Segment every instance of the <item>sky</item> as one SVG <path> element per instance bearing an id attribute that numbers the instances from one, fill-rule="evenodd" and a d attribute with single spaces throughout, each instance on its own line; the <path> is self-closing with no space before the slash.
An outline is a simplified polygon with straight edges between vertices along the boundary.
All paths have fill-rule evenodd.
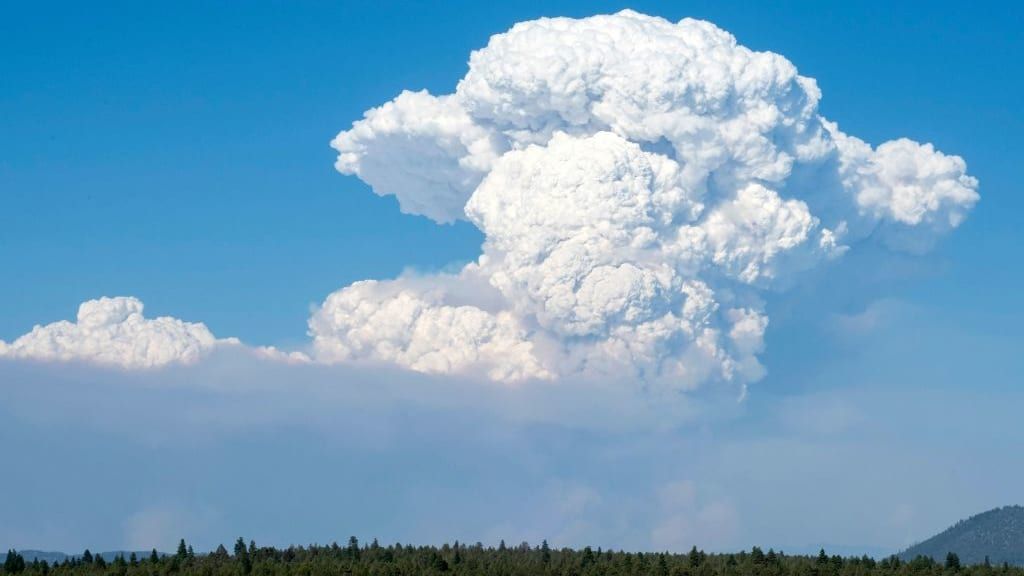
<path id="1" fill-rule="evenodd" d="M 632 549 L 729 550 L 757 545 L 790 551 L 893 552 L 970 514 L 1019 501 L 1024 462 L 1018 459 L 1022 314 L 1021 201 L 1015 186 L 1021 127 L 1022 9 L 998 6 L 785 3 L 770 7 L 720 3 L 372 3 L 187 3 L 5 6 L 0 35 L 0 340 L 23 352 L 0 354 L 0 438 L 19 471 L 0 477 L 2 493 L 13 495 L 0 519 L 0 546 L 61 550 L 172 547 L 181 536 L 205 550 L 242 535 L 267 544 L 343 541 L 348 535 L 406 542 L 526 540 Z M 728 143 L 730 158 L 703 180 L 700 163 L 669 145 L 709 146 L 642 118 L 609 128 L 605 116 L 563 125 L 564 139 L 544 132 L 545 115 L 513 135 L 496 130 L 519 119 L 490 100 L 497 77 L 543 62 L 529 42 L 496 46 L 467 77 L 469 54 L 514 25 L 544 16 L 588 17 L 627 8 L 675 23 L 685 17 L 708 20 L 751 50 L 777 53 L 820 88 L 821 100 L 808 105 L 800 82 L 749 96 L 753 104 L 791 102 L 837 124 L 843 133 L 876 146 L 905 137 L 962 158 L 974 187 L 955 165 L 920 186 L 959 195 L 928 205 L 922 221 L 867 192 L 887 188 L 887 156 L 840 144 L 842 186 L 817 175 L 757 177 L 770 190 L 742 195 L 774 224 L 757 242 L 798 240 L 790 258 L 751 252 L 726 189 L 762 164 L 763 149 L 740 161 L 741 143 Z M 560 169 L 585 155 L 580 171 L 635 169 L 653 203 L 707 181 L 701 231 L 719 254 L 696 275 L 666 280 L 657 264 L 686 268 L 689 256 L 664 248 L 588 245 L 581 254 L 613 266 L 639 265 L 637 307 L 608 315 L 596 304 L 608 291 L 575 292 L 574 309 L 555 311 L 557 269 L 534 265 L 524 248 L 556 234 L 597 234 L 550 204 L 517 201 L 577 177 Z M 713 288 L 719 307 L 704 327 L 723 334 L 712 355 L 683 327 L 649 349 L 629 346 L 684 302 L 699 302 L 695 283 Z M 145 302 L 144 318 L 171 317 L 162 324 L 144 324 L 135 301 L 104 301 L 77 323 L 115 327 L 90 340 L 77 328 L 57 327 L 17 348 L 34 326 L 75 319 L 80 303 L 119 295 Z M 433 96 L 404 104 L 406 128 L 354 123 L 404 91 L 425 90 Z M 773 146 L 817 142 L 814 120 L 807 129 L 773 128 Z M 412 309 L 422 318 L 414 335 L 389 332 L 387 313 Z M 575 105 L 512 94 L 505 102 L 522 109 Z M 826 230 L 840 237 L 837 249 L 809 248 Z M 676 229 L 683 209 L 673 211 L 658 237 Z M 851 205 L 832 200 L 840 188 L 859 194 Z M 685 71 L 716 62 L 676 57 Z M 922 166 L 950 161 L 916 149 Z M 597 52 L 580 50 L 564 70 Z M 638 132 L 662 130 L 641 146 Z M 623 211 L 608 226 L 631 221 Z"/>

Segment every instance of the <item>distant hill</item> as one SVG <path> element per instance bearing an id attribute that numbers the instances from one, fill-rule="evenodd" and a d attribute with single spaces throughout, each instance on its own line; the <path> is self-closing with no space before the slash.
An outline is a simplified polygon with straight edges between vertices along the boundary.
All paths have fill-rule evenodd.
<path id="1" fill-rule="evenodd" d="M 981 513 L 959 522 L 939 534 L 906 549 L 897 555 L 904 560 L 910 560 L 919 555 L 930 557 L 942 563 L 949 551 L 957 554 L 962 564 L 982 564 L 987 556 L 992 564 L 1001 564 L 1005 562 L 1017 566 L 1024 566 L 1024 506 L 1008 506 Z"/>
<path id="2" fill-rule="evenodd" d="M 55 562 L 63 562 L 65 558 L 81 557 L 81 553 L 72 555 L 66 554 L 62 552 L 31 550 L 16 550 L 25 560 L 26 562 L 30 563 L 37 559 L 40 561 L 45 561 L 52 565 Z M 132 551 L 108 551 L 99 553 L 106 561 L 110 562 L 118 555 L 123 555 L 126 559 L 130 557 Z M 140 560 L 149 558 L 151 551 L 135 551 L 135 553 Z M 4 552 L 0 552 L 0 564 L 6 559 L 6 548 Z M 160 552 L 161 557 L 167 554 Z"/>
<path id="3" fill-rule="evenodd" d="M 61 562 L 68 556 L 61 552 L 51 552 L 35 550 L 18 550 L 18 552 L 26 561 L 30 563 L 34 560 L 46 561 L 51 564 L 55 561 Z M 0 552 L 0 562 L 5 561 L 7 556 L 6 552 Z"/>

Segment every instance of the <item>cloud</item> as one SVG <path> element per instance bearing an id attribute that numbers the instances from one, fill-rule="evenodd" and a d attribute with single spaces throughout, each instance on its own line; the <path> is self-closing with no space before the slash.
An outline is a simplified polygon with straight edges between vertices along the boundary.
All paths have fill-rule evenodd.
<path id="1" fill-rule="evenodd" d="M 79 360 L 134 369 L 154 368 L 176 363 L 193 363 L 216 346 L 238 344 L 237 339 L 217 339 L 203 323 L 188 323 L 170 316 L 148 319 L 143 316 L 143 302 L 133 297 L 102 298 L 83 302 L 79 307 L 75 322 L 59 321 L 43 326 L 36 325 L 32 331 L 18 338 L 9 344 L 0 341 L 0 357 L 65 361 Z"/>
<path id="2" fill-rule="evenodd" d="M 284 362 L 388 364 L 423 373 L 485 378 L 506 384 L 528 381 L 617 382 L 649 392 L 692 390 L 712 381 L 741 392 L 766 372 L 759 359 L 769 323 L 764 294 L 796 285 L 804 274 L 873 239 L 891 248 L 918 252 L 961 223 L 979 198 L 963 159 L 903 138 L 872 147 L 818 114 L 818 86 L 779 54 L 751 51 L 711 23 L 688 19 L 675 23 L 625 10 L 617 14 L 580 19 L 556 18 L 519 23 L 470 55 L 469 70 L 450 95 L 408 91 L 372 110 L 333 140 L 339 172 L 359 176 L 378 194 L 396 196 L 403 211 L 446 223 L 466 219 L 485 235 L 480 257 L 458 272 L 356 282 L 329 295 L 309 318 L 310 352 L 244 347 L 256 356 Z M 235 339 L 218 339 L 203 325 L 167 317 L 145 319 L 139 299 L 120 297 L 83 302 L 76 322 L 55 322 L 0 346 L 0 356 L 47 360 L 80 360 L 135 369 L 192 363 L 215 347 L 241 344 Z"/>
<path id="3" fill-rule="evenodd" d="M 876 239 L 894 249 L 924 250 L 940 235 L 958 227 L 979 198 L 963 159 L 903 138 L 872 147 L 818 114 L 819 87 L 779 54 L 749 51 L 728 33 L 707 22 L 685 19 L 677 23 L 625 11 L 583 19 L 553 18 L 520 23 L 471 54 L 468 71 L 450 95 L 405 91 L 392 101 L 372 110 L 333 140 L 339 172 L 359 176 L 379 195 L 395 195 L 403 211 L 446 223 L 464 218 L 485 233 L 482 255 L 459 274 L 354 284 L 329 296 L 309 321 L 316 359 L 326 361 L 379 360 L 430 373 L 482 373 L 503 382 L 575 376 L 611 378 L 669 390 L 691 389 L 711 380 L 744 386 L 764 375 L 758 359 L 768 321 L 761 294 L 798 283 L 802 272 L 836 258 L 860 243 Z"/>
<path id="4" fill-rule="evenodd" d="M 331 295 L 310 321 L 314 350 L 321 361 L 347 361 L 367 359 L 391 362 L 424 373 L 447 373 L 479 367 L 485 369 L 488 376 L 496 380 L 512 380 L 530 377 L 545 378 L 549 376 L 532 355 L 532 344 L 527 341 L 517 320 L 508 312 L 493 314 L 471 305 L 444 305 L 442 295 L 422 293 L 403 287 L 399 282 L 364 281 L 356 283 Z"/>
<path id="5" fill-rule="evenodd" d="M 350 130 L 339 134 L 331 145 L 340 152 L 335 167 L 343 173 L 358 175 L 367 182 L 371 182 L 378 193 L 397 195 L 403 211 L 427 216 L 439 222 L 450 222 L 462 216 L 462 208 L 488 167 L 497 157 L 490 132 L 476 125 L 455 98 L 436 98 L 425 92 L 406 92 L 391 102 L 367 112 L 365 118 Z M 396 158 L 403 159 L 399 167 L 391 162 Z"/>

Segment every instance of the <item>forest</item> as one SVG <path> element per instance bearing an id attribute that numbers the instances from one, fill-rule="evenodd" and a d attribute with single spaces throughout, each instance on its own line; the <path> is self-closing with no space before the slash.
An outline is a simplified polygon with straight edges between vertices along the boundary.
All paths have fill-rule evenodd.
<path id="1" fill-rule="evenodd" d="M 175 555 L 158 553 L 119 555 L 109 561 L 88 551 L 53 564 L 36 560 L 28 562 L 15 550 L 8 551 L 1 574 L 18 574 L 22 576 L 350 576 L 599 576 L 1016 576 L 1024 576 L 1024 569 L 1003 564 L 995 567 L 987 561 L 974 565 L 962 565 L 956 554 L 949 553 L 941 563 L 923 555 L 906 562 L 895 556 L 878 560 L 866 556 L 845 558 L 822 551 L 814 556 L 790 555 L 757 547 L 740 553 L 709 554 L 694 548 L 683 554 L 660 552 L 628 552 L 588 548 L 550 548 L 546 541 L 536 547 L 524 542 L 513 546 L 452 543 L 441 546 L 380 545 L 375 541 L 362 545 L 354 536 L 344 545 L 277 548 L 260 547 L 239 537 L 231 553 L 222 545 L 209 554 L 198 554 L 182 539 Z"/>

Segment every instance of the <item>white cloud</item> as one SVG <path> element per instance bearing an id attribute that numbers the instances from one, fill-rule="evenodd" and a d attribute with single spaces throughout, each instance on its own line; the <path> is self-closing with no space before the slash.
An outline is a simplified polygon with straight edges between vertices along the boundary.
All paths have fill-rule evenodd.
<path id="1" fill-rule="evenodd" d="M 494 379 L 511 380 L 547 375 L 591 374 L 614 375 L 685 390 L 712 379 L 747 384 L 764 374 L 758 360 L 767 321 L 759 291 L 791 285 L 802 271 L 838 256 L 875 233 L 892 247 L 919 248 L 958 225 L 977 201 L 977 181 L 966 174 L 964 161 L 904 138 L 871 148 L 817 114 L 818 86 L 779 54 L 751 51 L 711 23 L 688 19 L 675 23 L 628 11 L 583 19 L 555 18 L 519 23 L 470 56 L 469 70 L 451 95 L 408 92 L 372 111 L 334 139 L 340 172 L 360 176 L 380 195 L 396 194 L 403 211 L 445 222 L 466 218 L 485 234 L 482 257 L 455 280 L 422 278 L 418 285 L 358 284 L 330 296 L 310 324 L 320 359 L 375 358 L 434 373 L 486 370 Z M 486 308 L 471 305 L 455 284 L 464 281 L 497 289 Z M 502 357 L 529 369 L 501 368 Z"/>
<path id="2" fill-rule="evenodd" d="M 976 180 L 967 175 L 964 160 L 903 138 L 873 148 L 817 114 L 820 90 L 781 55 L 751 51 L 711 23 L 688 19 L 675 23 L 627 11 L 582 19 L 554 18 L 520 23 L 470 56 L 469 71 L 450 95 L 408 91 L 372 110 L 333 140 L 339 172 L 359 176 L 381 195 L 396 195 L 402 210 L 444 223 L 465 218 L 485 234 L 481 257 L 458 273 L 358 282 L 329 295 L 309 320 L 312 354 L 257 347 L 255 354 L 280 361 L 389 363 L 424 373 L 483 375 L 500 382 L 576 377 L 635 383 L 647 389 L 689 390 L 709 381 L 729 383 L 740 390 L 765 374 L 759 360 L 768 323 L 761 294 L 797 283 L 802 272 L 840 256 L 858 243 L 877 236 L 888 246 L 918 250 L 961 223 L 978 199 Z M 86 361 L 135 369 L 192 362 L 215 346 L 238 341 L 216 339 L 204 325 L 167 318 L 145 319 L 137 298 L 106 298 L 82 304 L 77 322 L 56 322 L 0 346 L 0 356 Z"/>
<path id="3" fill-rule="evenodd" d="M 396 195 L 404 212 L 424 215 L 440 222 L 451 222 L 461 216 L 463 206 L 497 154 L 493 148 L 492 137 L 486 130 L 475 125 L 463 108 L 451 97 L 436 98 L 425 92 L 406 91 L 389 103 L 366 112 L 364 119 L 354 124 L 351 130 L 340 133 L 330 145 L 340 152 L 335 166 L 342 173 L 356 175 L 371 185 L 379 195 Z"/>
<path id="4" fill-rule="evenodd" d="M 59 321 L 43 326 L 36 325 L 32 331 L 7 344 L 0 341 L 0 356 L 29 359 L 66 361 L 79 360 L 128 368 L 153 368 L 175 363 L 194 363 L 204 354 L 218 345 L 239 343 L 234 339 L 216 339 L 204 324 L 186 322 L 170 317 L 148 319 L 143 316 L 143 302 L 133 297 L 103 298 L 84 302 L 80 305 L 75 322 Z"/>
<path id="5" fill-rule="evenodd" d="M 493 314 L 472 305 L 446 305 L 440 292 L 422 293 L 403 287 L 401 282 L 363 281 L 331 294 L 309 322 L 317 360 L 328 362 L 368 360 L 387 361 L 424 373 L 447 373 L 482 368 L 491 379 L 505 381 L 550 377 L 533 356 L 532 349 L 516 319 L 507 312 Z"/>
<path id="6" fill-rule="evenodd" d="M 966 164 L 962 158 L 937 152 L 931 144 L 923 144 L 904 138 L 886 142 L 874 149 L 859 139 L 843 134 L 834 123 L 823 121 L 823 125 L 832 133 L 838 152 L 839 166 L 838 173 L 844 187 L 853 193 L 861 226 L 879 226 L 883 240 L 890 246 L 913 252 L 923 251 L 931 246 L 939 234 L 952 230 L 959 226 L 979 199 L 977 179 L 966 174 Z"/>

